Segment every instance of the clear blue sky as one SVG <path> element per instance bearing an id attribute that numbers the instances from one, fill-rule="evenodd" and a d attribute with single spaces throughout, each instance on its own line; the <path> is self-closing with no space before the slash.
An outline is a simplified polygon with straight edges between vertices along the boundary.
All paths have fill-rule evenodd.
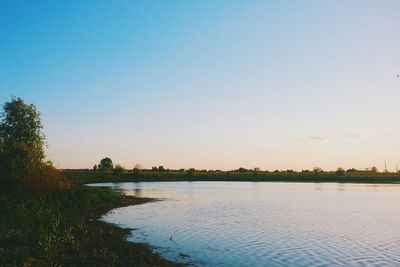
<path id="1" fill-rule="evenodd" d="M 327 169 L 377 166 L 382 169 L 385 158 L 392 170 L 400 163 L 400 80 L 397 76 L 400 72 L 400 1 L 159 1 L 29 1 L 1 0 L 0 5 L 0 97 L 2 104 L 14 94 L 36 105 L 41 111 L 48 143 L 47 155 L 61 168 L 93 167 L 104 155 L 129 168 L 138 163 L 145 167 L 160 165 L 172 168 L 203 168 L 228 169 L 240 167 L 270 169 L 299 169 L 317 166 Z"/>

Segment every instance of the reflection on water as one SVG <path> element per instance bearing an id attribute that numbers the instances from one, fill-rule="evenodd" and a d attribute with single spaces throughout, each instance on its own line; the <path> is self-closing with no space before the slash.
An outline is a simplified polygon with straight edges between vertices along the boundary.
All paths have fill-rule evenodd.
<path id="1" fill-rule="evenodd" d="M 166 258 L 192 263 L 196 265 L 219 266 L 304 266 L 317 265 L 324 266 L 339 265 L 346 266 L 383 265 L 400 266 L 400 185 L 379 185 L 335 184 L 224 182 L 157 182 L 155 183 L 136 183 L 102 184 L 123 189 L 129 194 L 137 196 L 160 198 L 165 200 L 117 209 L 102 217 L 105 221 L 136 229 L 128 240 L 147 243 L 151 245 Z"/>

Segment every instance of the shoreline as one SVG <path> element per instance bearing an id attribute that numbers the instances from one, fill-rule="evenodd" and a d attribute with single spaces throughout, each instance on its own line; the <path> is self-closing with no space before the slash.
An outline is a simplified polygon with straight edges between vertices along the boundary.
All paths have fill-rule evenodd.
<path id="1" fill-rule="evenodd" d="M 314 183 L 340 183 L 383 184 L 400 184 L 400 173 L 391 173 L 387 174 L 383 173 L 347 173 L 344 175 L 337 175 L 333 172 L 315 173 L 295 173 L 285 172 L 277 173 L 255 172 L 223 172 L 219 173 L 213 172 L 197 172 L 193 174 L 182 172 L 176 172 L 172 171 L 164 172 L 149 172 L 145 171 L 138 173 L 127 172 L 125 173 L 99 172 L 87 170 L 64 170 L 61 175 L 68 181 L 74 184 L 79 184 L 125 182 L 180 182 L 205 181 L 250 182 L 283 182 Z"/>
<path id="2" fill-rule="evenodd" d="M 111 203 L 97 207 L 93 211 L 88 214 L 88 218 L 92 220 L 95 224 L 99 224 L 104 231 L 110 230 L 114 236 L 121 238 L 120 243 L 128 250 L 130 259 L 133 255 L 131 253 L 137 254 L 133 258 L 124 263 L 133 266 L 185 266 L 184 264 L 168 260 L 164 258 L 156 252 L 153 249 L 150 245 L 133 242 L 127 240 L 127 236 L 132 234 L 133 229 L 129 228 L 122 228 L 115 224 L 100 220 L 102 216 L 103 216 L 114 209 L 130 206 L 143 204 L 151 202 L 158 201 L 157 199 L 151 198 L 129 196 L 122 194 L 120 200 L 116 203 Z M 140 257 L 137 257 L 139 253 Z"/>
<path id="3" fill-rule="evenodd" d="M 35 196 L 7 193 L 0 194 L 0 211 L 2 215 L 0 219 L 0 266 L 96 266 L 100 267 L 119 266 L 186 266 L 183 264 L 162 258 L 150 245 L 127 241 L 127 236 L 132 234 L 132 229 L 121 228 L 117 225 L 99 220 L 102 216 L 116 208 L 147 203 L 157 199 L 128 196 L 110 188 L 92 187 L 80 185 L 75 185 L 70 188 L 52 191 L 45 195 Z"/>

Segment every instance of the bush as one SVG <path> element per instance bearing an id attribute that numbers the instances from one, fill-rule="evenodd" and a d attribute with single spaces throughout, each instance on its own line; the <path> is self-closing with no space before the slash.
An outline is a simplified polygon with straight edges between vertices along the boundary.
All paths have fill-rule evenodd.
<path id="1" fill-rule="evenodd" d="M 340 167 L 338 168 L 337 168 L 336 172 L 335 172 L 337 176 L 344 176 L 346 171 L 342 168 Z"/>
<path id="2" fill-rule="evenodd" d="M 113 169 L 114 173 L 118 174 L 120 173 L 124 173 L 126 171 L 124 167 L 118 164 L 117 164 L 114 169 L 114 171 Z"/>
<path id="3" fill-rule="evenodd" d="M 25 191 L 35 195 L 44 194 L 53 190 L 58 189 L 64 188 L 68 187 L 66 183 L 62 181 L 60 171 L 55 168 L 50 164 L 46 164 L 38 170 L 22 178 L 22 187 Z"/>

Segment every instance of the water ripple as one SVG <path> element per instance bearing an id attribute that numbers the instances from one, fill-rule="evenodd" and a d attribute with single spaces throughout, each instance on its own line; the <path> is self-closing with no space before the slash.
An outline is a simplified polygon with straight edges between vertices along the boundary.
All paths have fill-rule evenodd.
<path id="1" fill-rule="evenodd" d="M 346 190 L 336 190 L 337 184 L 320 184 L 317 191 L 313 184 L 292 184 L 270 183 L 232 183 L 216 182 L 174 183 L 140 183 L 140 196 L 162 198 L 166 200 L 142 205 L 120 208 L 109 213 L 102 219 L 127 227 L 137 229 L 129 239 L 138 242 L 149 243 L 160 253 L 167 258 L 202 266 L 400 266 L 400 186 L 393 186 L 382 189 L 378 187 L 373 188 L 363 185 L 344 185 Z M 125 183 L 123 186 L 136 193 L 135 184 Z"/>

